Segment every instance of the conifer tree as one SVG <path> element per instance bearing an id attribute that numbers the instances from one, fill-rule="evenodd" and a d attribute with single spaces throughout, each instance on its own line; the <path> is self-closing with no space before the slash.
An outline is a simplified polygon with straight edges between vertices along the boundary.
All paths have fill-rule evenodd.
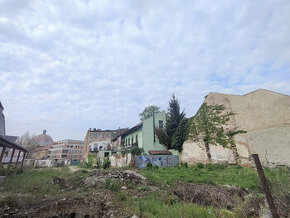
<path id="1" fill-rule="evenodd" d="M 188 120 L 187 118 L 183 118 L 180 122 L 172 138 L 171 145 L 174 150 L 179 150 L 177 151 L 181 152 L 183 148 L 183 144 L 186 139 L 187 139 L 188 135 Z"/>
<path id="2" fill-rule="evenodd" d="M 180 112 L 180 105 L 178 100 L 173 93 L 171 100 L 169 102 L 169 107 L 167 112 L 166 131 L 168 144 L 167 148 L 172 149 L 172 138 L 180 122 L 185 116 L 185 115 L 184 111 Z"/>

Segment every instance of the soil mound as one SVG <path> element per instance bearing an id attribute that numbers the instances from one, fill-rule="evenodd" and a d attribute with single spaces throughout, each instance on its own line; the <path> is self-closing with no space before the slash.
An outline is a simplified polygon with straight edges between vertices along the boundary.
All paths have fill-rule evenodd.
<path id="1" fill-rule="evenodd" d="M 174 192 L 180 199 L 187 202 L 191 202 L 196 203 L 203 206 L 209 206 L 220 207 L 228 209 L 232 209 L 238 201 L 244 200 L 244 196 L 249 193 L 245 189 L 241 188 L 233 187 L 217 186 L 204 184 L 183 183 L 179 182 Z"/>

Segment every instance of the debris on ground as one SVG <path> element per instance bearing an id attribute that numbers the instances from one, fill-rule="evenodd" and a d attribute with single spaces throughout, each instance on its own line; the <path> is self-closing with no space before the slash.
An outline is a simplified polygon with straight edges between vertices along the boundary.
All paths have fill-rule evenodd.
<path id="1" fill-rule="evenodd" d="M 249 193 L 243 188 L 231 187 L 217 186 L 205 184 L 184 183 L 180 182 L 181 183 L 177 183 L 177 186 L 174 192 L 181 200 L 188 202 L 196 203 L 203 206 L 209 206 L 220 207 L 228 209 L 232 209 L 238 201 L 244 200 L 244 196 Z"/>
<path id="2" fill-rule="evenodd" d="M 137 183 L 141 183 L 145 181 L 146 179 L 146 177 L 142 176 L 142 175 L 135 172 L 136 171 L 129 170 L 119 171 L 121 170 L 110 171 L 106 171 L 96 170 L 91 173 L 91 175 L 83 182 L 87 185 L 95 184 L 97 182 L 105 185 L 106 179 L 119 180 L 123 181 L 124 180 L 128 180 L 133 181 Z"/>
<path id="3" fill-rule="evenodd" d="M 49 202 L 40 202 L 40 204 L 33 207 L 27 210 L 16 210 L 12 211 L 7 208 L 7 211 L 2 211 L 2 215 L 9 217 L 55 217 L 53 218 L 62 217 L 116 217 L 114 216 L 123 217 L 129 216 L 116 207 L 113 203 L 114 197 L 109 193 L 92 193 L 88 195 L 80 197 L 69 198 L 69 199 L 64 198 L 57 201 Z"/>

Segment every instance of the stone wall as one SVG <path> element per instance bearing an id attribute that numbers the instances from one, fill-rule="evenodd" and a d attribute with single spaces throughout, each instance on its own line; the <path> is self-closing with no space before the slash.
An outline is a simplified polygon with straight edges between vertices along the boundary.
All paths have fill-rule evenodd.
<path id="1" fill-rule="evenodd" d="M 116 155 L 110 156 L 111 167 L 121 167 L 130 166 L 132 158 L 132 156 L 130 152 L 129 154 L 121 155 Z"/>

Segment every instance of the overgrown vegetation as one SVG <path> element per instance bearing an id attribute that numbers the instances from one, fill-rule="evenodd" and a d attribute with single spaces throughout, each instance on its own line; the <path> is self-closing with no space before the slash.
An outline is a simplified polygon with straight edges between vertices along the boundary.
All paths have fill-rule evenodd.
<path id="1" fill-rule="evenodd" d="M 10 167 L 1 165 L 0 168 L 0 176 L 6 176 L 20 173 L 21 171 L 21 167 L 19 166 L 11 165 Z"/>
<path id="2" fill-rule="evenodd" d="M 182 167 L 176 167 L 162 168 L 153 171 L 149 169 L 145 169 L 141 171 L 141 174 L 148 178 L 151 181 L 157 184 L 164 186 L 173 185 L 178 181 L 189 182 L 200 184 L 229 185 L 232 185 L 237 187 L 246 188 L 250 190 L 257 191 L 261 192 L 260 182 L 257 173 L 255 169 L 250 168 L 246 168 L 238 166 L 228 166 L 217 164 L 208 164 L 204 166 L 203 164 L 199 164 L 195 166 L 186 167 L 180 166 Z M 289 170 L 286 168 L 282 168 L 278 170 L 276 169 L 269 169 L 265 170 L 265 174 L 270 181 L 274 180 L 275 181 L 280 180 L 287 184 L 287 180 L 289 183 Z M 290 184 L 289 189 L 290 191 Z"/>
<path id="3" fill-rule="evenodd" d="M 131 151 L 132 156 L 133 155 L 137 155 L 136 156 L 144 154 L 144 149 L 142 148 L 137 147 L 139 146 L 134 146 Z"/>
<path id="4" fill-rule="evenodd" d="M 88 157 L 88 161 L 83 161 L 80 165 L 81 168 L 88 169 L 106 169 L 110 167 L 110 161 L 108 157 L 107 157 L 102 160 L 98 157 L 92 154 L 89 154 Z"/>
<path id="5" fill-rule="evenodd" d="M 126 175 L 123 169 L 110 169 L 93 171 L 95 174 L 89 174 L 87 170 L 81 169 L 77 172 L 71 173 L 67 167 L 51 169 L 39 169 L 29 170 L 21 174 L 8 176 L 0 188 L 0 207 L 22 208 L 24 207 L 29 208 L 44 201 L 53 202 L 60 199 L 75 197 L 81 199 L 85 196 L 91 197 L 94 193 L 100 193 L 95 196 L 102 196 L 106 197 L 105 203 L 109 201 L 111 202 L 122 211 L 129 211 L 127 218 L 135 214 L 140 217 L 247 217 L 256 216 L 259 211 L 259 204 L 264 201 L 264 196 L 261 190 L 260 184 L 256 170 L 252 168 L 245 168 L 238 166 L 230 166 L 215 164 L 205 164 L 199 163 L 195 166 L 189 166 L 185 162 L 176 167 L 166 168 L 159 168 L 152 165 L 145 169 L 135 170 L 144 176 L 149 180 L 135 180 L 134 177 L 119 179 L 115 177 L 121 174 Z M 189 189 L 191 186 L 210 187 L 217 191 L 237 187 L 248 189 L 245 200 L 230 208 L 224 207 L 219 207 L 214 204 L 203 204 L 198 201 L 193 202 L 180 196 L 184 187 Z M 265 173 L 280 214 L 289 214 L 288 208 L 290 196 L 290 173 L 289 168 L 282 167 L 273 169 L 269 168 L 265 168 Z M 89 185 L 84 181 L 93 178 L 91 175 L 98 175 L 101 180 L 93 180 Z M 98 197 L 94 201 L 102 200 L 102 198 Z M 253 211 L 253 205 L 258 209 Z M 106 208 L 101 203 L 101 208 Z"/>

